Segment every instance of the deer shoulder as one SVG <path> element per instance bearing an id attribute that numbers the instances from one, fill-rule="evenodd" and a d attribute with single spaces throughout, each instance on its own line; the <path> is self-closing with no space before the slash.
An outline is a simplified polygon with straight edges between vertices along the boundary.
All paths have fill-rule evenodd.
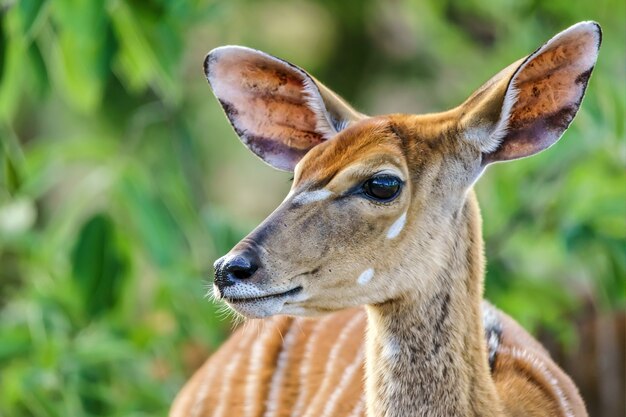
<path id="1" fill-rule="evenodd" d="M 364 371 L 365 367 L 363 354 L 366 326 L 366 313 L 360 309 L 350 309 L 313 319 L 279 316 L 264 322 L 250 321 L 235 332 L 229 339 L 194 375 L 179 394 L 171 410 L 171 417 L 246 416 L 302 416 L 365 417 Z M 487 358 L 498 393 L 512 416 L 548 415 L 553 416 L 573 416 L 575 410 L 584 410 L 577 388 L 552 360 L 544 348 L 510 317 L 485 302 L 482 307 Z M 246 353 L 233 358 L 235 351 Z M 255 413 L 251 404 L 260 404 Z M 533 404 L 534 410 L 529 410 L 529 404 Z M 549 400 L 558 397 L 557 403 Z"/>

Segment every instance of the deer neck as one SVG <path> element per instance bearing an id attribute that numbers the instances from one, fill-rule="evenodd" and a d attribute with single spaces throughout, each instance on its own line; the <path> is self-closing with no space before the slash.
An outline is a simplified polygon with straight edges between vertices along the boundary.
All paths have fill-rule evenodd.
<path id="1" fill-rule="evenodd" d="M 429 291 L 421 289 L 398 300 L 394 300 L 381 305 L 368 306 L 368 321 L 366 381 L 368 416 L 375 417 L 502 415 L 494 385 L 490 375 L 483 332 L 481 306 L 483 282 L 483 249 L 479 209 L 472 191 L 450 224 L 455 234 L 442 232 L 438 239 L 445 256 L 442 265 L 430 281 L 436 283 Z"/>

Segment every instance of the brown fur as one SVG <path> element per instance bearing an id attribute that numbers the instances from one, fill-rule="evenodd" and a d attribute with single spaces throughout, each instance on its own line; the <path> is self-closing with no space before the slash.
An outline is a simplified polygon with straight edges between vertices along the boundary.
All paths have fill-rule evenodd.
<path id="1" fill-rule="evenodd" d="M 433 115 L 391 115 L 337 122 L 336 115 L 357 115 L 321 84 L 312 91 L 308 74 L 279 60 L 245 49 L 219 49 L 214 58 L 209 54 L 207 75 L 220 101 L 231 99 L 225 110 L 239 134 L 252 150 L 277 168 L 294 167 L 294 184 L 284 203 L 217 264 L 219 269 L 232 258 L 254 255 L 257 266 L 251 274 L 215 286 L 216 294 L 245 316 L 260 318 L 280 314 L 312 316 L 333 313 L 317 322 L 279 318 L 270 322 L 280 330 L 265 329 L 255 339 L 242 330 L 194 377 L 178 398 L 172 410 L 172 416 L 322 416 L 363 415 L 365 408 L 370 417 L 445 416 L 586 416 L 584 405 L 571 381 L 528 334 L 509 318 L 482 304 L 484 267 L 480 212 L 472 188 L 487 163 L 527 156 L 552 145 L 567 128 L 580 103 L 597 54 L 599 31 L 598 25 L 587 21 L 562 32 L 534 53 L 504 70 L 456 109 Z M 366 196 L 362 184 L 382 173 L 398 178 L 402 185 L 396 198 L 384 203 Z M 297 135 L 292 145 L 288 139 L 293 129 L 318 135 L 317 144 Z M 364 321 L 361 310 L 337 311 L 365 304 L 367 315 L 366 342 L 363 346 Z M 360 382 L 365 357 L 365 406 Z M 311 144 L 311 148 L 300 160 L 294 156 Z M 340 127 L 344 129 L 328 140 L 327 133 Z M 212 384 L 222 388 L 214 391 L 206 388 Z M 298 95 L 299 82 L 305 99 Z"/>
<path id="2" fill-rule="evenodd" d="M 329 395 L 319 391 L 325 378 L 329 379 L 332 389 L 337 386 L 345 368 L 354 358 L 354 353 L 364 344 L 366 321 L 362 310 L 345 310 L 315 319 L 276 317 L 263 324 L 256 321 L 249 322 L 237 331 L 193 376 L 178 395 L 170 413 L 171 417 L 194 416 L 213 416 L 217 403 L 226 402 L 225 416 L 244 416 L 243 407 L 251 401 L 244 395 L 248 377 L 245 371 L 250 365 L 250 354 L 244 356 L 232 381 L 225 381 L 224 369 L 228 364 L 237 343 L 244 339 L 246 343 L 238 348 L 249 353 L 255 340 L 262 337 L 271 345 L 283 343 L 286 333 L 293 330 L 298 336 L 291 345 L 282 344 L 282 351 L 271 351 L 266 357 L 266 363 L 271 363 L 269 369 L 274 370 L 280 354 L 284 351 L 289 351 L 288 370 L 279 389 L 277 417 L 291 417 L 294 404 L 300 393 L 305 392 L 306 399 L 302 415 L 321 416 L 324 401 Z M 491 375 L 500 398 L 502 398 L 509 416 L 564 416 L 563 412 L 558 410 L 549 397 L 554 396 L 553 387 L 545 382 L 545 376 L 522 361 L 510 359 L 508 355 L 499 351 L 495 368 Z M 545 350 L 515 322 L 502 312 L 497 312 L 497 318 L 503 322 L 502 346 L 508 349 L 516 348 L 533 351 L 536 358 L 544 364 L 548 365 L 568 401 L 578 409 L 584 409 L 577 390 L 569 378 L 556 367 Z M 348 390 L 341 394 L 341 408 L 332 415 L 338 417 L 349 416 L 364 396 L 364 384 L 365 364 L 363 361 Z M 329 374 L 325 373 L 331 349 L 348 321 L 355 315 L 360 315 L 361 319 L 337 361 L 338 365 Z M 220 385 L 227 382 L 236 390 L 227 399 L 220 395 Z M 311 367 L 303 386 L 300 373 L 304 362 L 310 363 Z M 199 388 L 211 369 L 215 372 L 208 382 L 209 389 L 204 391 Z M 313 336 L 314 348 L 309 357 L 305 358 L 304 349 Z M 267 415 L 268 407 L 262 401 L 255 416 Z M 273 381 L 264 380 L 266 385 L 260 391 L 268 392 Z M 321 331 L 313 335 L 314 328 L 323 319 Z M 364 408 L 358 417 L 365 417 Z"/>

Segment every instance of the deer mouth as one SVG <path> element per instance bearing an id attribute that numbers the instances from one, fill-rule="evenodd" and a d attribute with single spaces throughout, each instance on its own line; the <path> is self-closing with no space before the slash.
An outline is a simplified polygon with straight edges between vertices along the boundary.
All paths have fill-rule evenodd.
<path id="1" fill-rule="evenodd" d="M 297 294 L 301 292 L 303 288 L 299 286 L 284 292 L 251 297 L 243 297 L 223 296 L 223 299 L 230 304 L 235 304 L 255 303 L 289 297 Z"/>

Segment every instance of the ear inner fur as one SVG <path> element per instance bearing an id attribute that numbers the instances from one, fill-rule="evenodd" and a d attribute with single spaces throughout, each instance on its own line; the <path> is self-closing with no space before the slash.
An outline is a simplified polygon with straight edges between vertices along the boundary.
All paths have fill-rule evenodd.
<path id="1" fill-rule="evenodd" d="M 601 40 L 601 30 L 595 22 L 582 22 L 557 35 L 532 54 L 502 71 L 474 94 L 462 107 L 466 114 L 462 123 L 466 139 L 477 144 L 485 155 L 484 163 L 520 158 L 534 154 L 554 144 L 571 123 L 579 107 L 596 60 Z M 497 108 L 499 112 L 498 119 L 493 119 Z"/>
<path id="2" fill-rule="evenodd" d="M 227 46 L 214 49 L 206 57 L 204 67 L 207 78 L 227 117 L 244 144 L 263 160 L 278 169 L 291 171 L 299 160 L 313 147 L 331 138 L 351 121 L 365 116 L 355 111 L 346 103 L 299 67 L 259 51 L 239 46 Z"/>

